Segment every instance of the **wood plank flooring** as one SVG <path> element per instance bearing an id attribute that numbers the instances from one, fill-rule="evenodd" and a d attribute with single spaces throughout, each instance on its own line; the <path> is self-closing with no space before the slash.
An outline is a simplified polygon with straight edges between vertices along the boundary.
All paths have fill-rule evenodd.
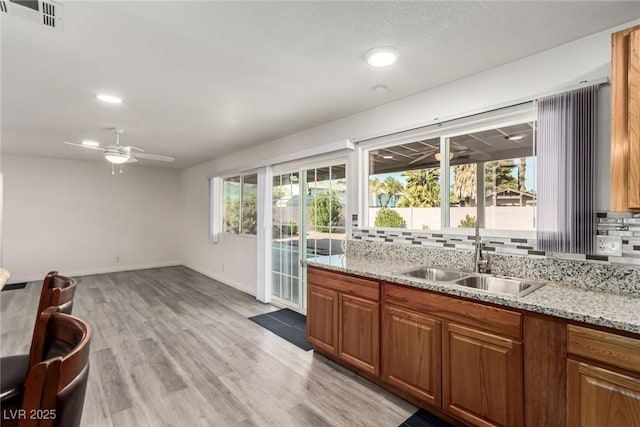
<path id="1" fill-rule="evenodd" d="M 198 426 L 366 426 L 396 427 L 416 411 L 415 407 L 311 351 L 305 352 L 251 321 L 247 317 L 274 310 L 272 306 L 260 303 L 252 297 L 184 267 L 164 268 L 79 277 L 73 314 L 88 321 L 94 330 L 91 352 L 91 367 L 82 425 L 87 427 Z M 25 289 L 0 292 L 0 352 L 3 356 L 28 352 L 41 283 L 32 281 Z"/>

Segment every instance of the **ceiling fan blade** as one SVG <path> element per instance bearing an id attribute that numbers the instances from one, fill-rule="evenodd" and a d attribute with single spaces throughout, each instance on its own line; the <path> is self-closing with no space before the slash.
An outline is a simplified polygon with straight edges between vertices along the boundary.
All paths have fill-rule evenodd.
<path id="1" fill-rule="evenodd" d="M 132 156 L 124 163 L 134 163 L 138 161 L 137 159 Z"/>
<path id="2" fill-rule="evenodd" d="M 103 151 L 103 148 L 99 146 L 91 146 L 80 144 L 63 141 L 64 144 L 90 149 Z"/>
<path id="3" fill-rule="evenodd" d="M 132 152 L 131 155 L 133 157 L 161 161 L 170 162 L 175 161 L 173 157 L 164 156 L 145 153 Z"/>
<path id="4" fill-rule="evenodd" d="M 140 152 L 144 152 L 144 150 L 140 148 L 133 146 L 124 146 L 126 147 L 121 147 L 129 152 L 131 152 L 133 150 Z"/>
<path id="5" fill-rule="evenodd" d="M 430 151 L 423 155 L 409 162 L 409 165 L 412 165 L 421 161 L 424 160 L 430 156 L 431 156 L 435 153 Z"/>

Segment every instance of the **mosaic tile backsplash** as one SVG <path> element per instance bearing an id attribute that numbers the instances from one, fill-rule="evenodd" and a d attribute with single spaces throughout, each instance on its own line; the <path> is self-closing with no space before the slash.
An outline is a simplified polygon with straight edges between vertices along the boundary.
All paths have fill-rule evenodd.
<path id="1" fill-rule="evenodd" d="M 602 235 L 620 236 L 622 239 L 622 257 L 608 257 L 609 261 L 614 262 L 640 265 L 640 213 L 601 212 L 597 213 L 597 234 Z"/>
<path id="2" fill-rule="evenodd" d="M 499 254 L 517 255 L 558 259 L 595 261 L 604 263 L 640 265 L 640 213 L 597 212 L 597 233 L 603 235 L 613 235 L 622 237 L 623 249 L 623 256 L 606 256 L 594 254 L 578 254 L 548 253 L 535 249 L 535 239 L 531 239 L 500 237 L 482 237 L 483 251 Z M 363 228 L 357 228 L 357 215 L 353 215 L 354 226 L 350 237 L 355 240 L 411 245 L 417 245 L 436 248 L 474 249 L 474 237 L 417 230 L 408 231 L 400 230 L 382 230 Z"/>
<path id="3" fill-rule="evenodd" d="M 640 214 L 628 213 L 598 212 L 597 217 L 597 233 L 621 236 L 623 240 L 623 253 L 622 257 L 594 255 L 546 253 L 535 249 L 535 239 L 482 237 L 483 252 L 488 258 L 492 274 L 534 279 L 557 281 L 588 289 L 640 296 Z M 425 231 L 382 230 L 353 227 L 346 254 L 384 258 L 392 258 L 422 262 L 427 265 L 473 270 L 474 237 Z"/>

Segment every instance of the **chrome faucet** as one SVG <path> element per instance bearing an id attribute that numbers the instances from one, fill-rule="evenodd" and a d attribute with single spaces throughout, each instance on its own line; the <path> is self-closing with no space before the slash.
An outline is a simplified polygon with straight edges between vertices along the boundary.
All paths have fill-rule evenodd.
<path id="1" fill-rule="evenodd" d="M 480 239 L 479 226 L 479 222 L 480 221 L 476 220 L 475 227 L 475 250 L 474 265 L 475 273 L 479 273 L 483 270 L 487 271 L 488 267 L 488 259 L 483 259 L 482 252 L 482 244 Z M 480 268 L 482 264 L 483 268 Z"/>

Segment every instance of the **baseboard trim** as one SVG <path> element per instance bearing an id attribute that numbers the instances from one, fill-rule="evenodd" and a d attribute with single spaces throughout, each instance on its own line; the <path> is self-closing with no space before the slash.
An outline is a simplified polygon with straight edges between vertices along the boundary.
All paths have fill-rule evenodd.
<path id="1" fill-rule="evenodd" d="M 178 266 L 182 264 L 180 260 L 171 261 L 156 263 L 148 263 L 132 265 L 101 267 L 90 269 L 66 270 L 58 270 L 62 275 L 75 277 L 98 274 L 102 274 L 135 270 L 139 270 L 157 268 Z M 13 277 L 13 275 L 7 283 L 10 284 L 15 283 L 37 281 L 42 281 L 48 271 L 37 274 L 30 274 Z"/>
<path id="2" fill-rule="evenodd" d="M 242 283 L 236 281 L 230 280 L 215 273 L 211 272 L 207 270 L 201 269 L 192 265 L 182 263 L 183 266 L 195 271 L 221 283 L 225 285 L 233 288 L 253 296 L 256 297 L 256 290 L 249 291 Z"/>

